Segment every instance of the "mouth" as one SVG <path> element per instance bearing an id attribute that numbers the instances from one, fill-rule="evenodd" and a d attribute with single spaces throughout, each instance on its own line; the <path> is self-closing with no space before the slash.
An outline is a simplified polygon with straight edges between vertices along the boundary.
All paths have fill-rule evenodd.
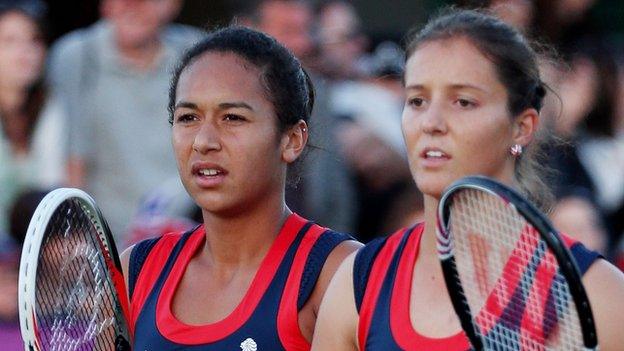
<path id="1" fill-rule="evenodd" d="M 203 188 L 209 188 L 214 187 L 222 183 L 225 177 L 229 173 L 225 169 L 215 164 L 211 164 L 202 162 L 198 162 L 192 165 L 192 174 L 196 181 L 199 186 Z"/>
<path id="2" fill-rule="evenodd" d="M 204 169 L 200 169 L 194 174 L 201 176 L 217 176 L 225 173 L 222 170 L 213 168 L 202 168 Z"/>
<path id="3" fill-rule="evenodd" d="M 440 149 L 434 148 L 426 148 L 420 153 L 420 157 L 426 160 L 446 160 L 451 158 L 451 156 L 444 151 Z"/>

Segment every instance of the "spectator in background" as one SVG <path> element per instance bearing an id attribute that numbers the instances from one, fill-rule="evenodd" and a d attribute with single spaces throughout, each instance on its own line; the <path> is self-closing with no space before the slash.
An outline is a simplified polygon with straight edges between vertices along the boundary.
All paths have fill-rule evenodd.
<path id="1" fill-rule="evenodd" d="M 101 0 L 100 9 L 103 19 L 90 27 L 69 34 L 59 40 L 52 50 L 50 64 L 50 81 L 53 89 L 60 97 L 69 119 L 69 151 L 68 174 L 71 185 L 84 188 L 95 197 L 117 238 L 123 238 L 128 224 L 141 196 L 164 180 L 176 175 L 175 164 L 170 145 L 161 141 L 169 136 L 169 127 L 166 122 L 158 123 L 153 121 L 166 121 L 166 101 L 170 71 L 184 49 L 200 37 L 200 32 L 188 27 L 170 24 L 180 10 L 182 0 Z"/>
<path id="2" fill-rule="evenodd" d="M 9 211 L 9 225 L 12 240 L 3 245 L 3 250 L 0 250 L 0 344 L 3 350 L 23 350 L 23 345 L 18 318 L 18 283 L 19 261 L 21 247 L 24 241 L 29 222 L 38 204 L 42 200 L 46 193 L 38 190 L 27 190 L 17 196 Z"/>
<path id="3" fill-rule="evenodd" d="M 517 28 L 524 33 L 528 32 L 534 15 L 534 6 L 532 0 L 491 0 L 489 6 L 492 12 L 503 21 Z"/>
<path id="4" fill-rule="evenodd" d="M 617 237 L 622 230 L 623 220 L 617 214 L 624 206 L 624 150 L 616 129 L 615 108 L 617 89 L 617 71 L 612 55 L 602 49 L 594 41 L 583 46 L 584 54 L 578 51 L 571 60 L 570 70 L 550 69 L 551 83 L 561 98 L 560 108 L 548 107 L 546 117 L 550 119 L 550 130 L 565 142 L 554 145 L 549 152 L 551 164 L 557 173 L 553 183 L 558 202 L 552 212 L 553 221 L 563 230 L 583 241 L 588 246 L 609 256 L 613 253 L 613 248 Z"/>
<path id="5" fill-rule="evenodd" d="M 419 197 L 418 192 L 411 180 L 401 128 L 401 117 L 404 104 L 402 78 L 404 53 L 396 44 L 389 42 L 382 42 L 371 55 L 361 60 L 368 73 L 365 79 L 333 81 L 331 105 L 333 113 L 343 120 L 338 129 L 341 149 L 357 179 L 359 212 L 357 232 L 360 236 L 360 240 L 367 241 L 387 229 L 390 233 L 400 227 L 392 227 L 388 220 L 388 215 L 395 218 L 390 222 L 399 223 L 403 222 L 402 217 L 413 217 L 411 207 L 399 199 L 400 195 L 408 192 Z M 395 205 L 396 201 L 403 202 L 401 206 Z"/>
<path id="6" fill-rule="evenodd" d="M 0 5 L 0 188 L 0 233 L 8 233 L 8 210 L 15 198 L 20 192 L 32 187 L 50 187 L 64 182 L 64 171 L 63 144 L 65 136 L 62 115 L 58 105 L 50 97 L 42 81 L 46 49 L 41 25 L 45 10 L 45 4 L 35 0 L 1 0 Z M 6 235 L 0 235 L 0 241 L 7 239 Z"/>
<path id="7" fill-rule="evenodd" d="M 309 3 L 304 0 L 260 0 L 248 2 L 251 3 L 239 13 L 236 20 L 242 25 L 255 28 L 260 31 L 267 33 L 274 37 L 292 52 L 295 56 L 301 60 L 309 60 L 312 54 L 314 47 L 313 41 L 311 35 L 311 31 L 314 19 L 313 13 Z"/>
<path id="8" fill-rule="evenodd" d="M 560 50 L 567 51 L 570 46 L 574 46 L 581 38 L 593 37 L 597 34 L 597 29 L 591 19 L 590 12 L 597 2 L 596 0 L 534 0 L 535 14 L 533 21 L 533 31 L 550 43 L 554 45 Z"/>
<path id="9" fill-rule="evenodd" d="M 311 145 L 320 150 L 314 150 L 305 157 L 300 165 L 301 178 L 297 185 L 287 187 L 286 200 L 292 210 L 322 225 L 344 232 L 354 232 L 356 217 L 355 187 L 347 165 L 339 152 L 336 131 L 337 120 L 330 112 L 328 83 L 315 69 L 313 62 L 314 45 L 311 34 L 314 21 L 313 10 L 308 2 L 299 0 L 260 0 L 242 12 L 237 19 L 239 24 L 251 27 L 271 35 L 291 51 L 305 65 L 314 83 L 316 94 L 315 105 L 311 122 Z"/>
<path id="10" fill-rule="evenodd" d="M 618 68 L 611 49 L 599 45 L 599 41 L 594 41 L 594 46 L 586 46 L 590 49 L 585 55 L 593 67 L 593 87 L 592 96 L 593 100 L 585 117 L 581 122 L 579 133 L 578 156 L 581 164 L 588 174 L 593 188 L 595 199 L 601 214 L 604 218 L 609 236 L 608 254 L 612 255 L 614 246 L 624 231 L 624 134 L 620 122 L 621 117 L 616 115 L 616 106 L 618 95 Z"/>
<path id="11" fill-rule="evenodd" d="M 516 28 L 525 34 L 529 32 L 534 20 L 535 10 L 535 0 L 457 0 L 457 5 L 461 7 L 472 8 L 478 9 L 483 8 L 488 9 L 494 15 L 506 23 Z M 545 0 L 549 2 L 553 0 Z"/>
<path id="12" fill-rule="evenodd" d="M 361 241 L 367 241 L 389 226 L 386 217 L 393 207 L 397 210 L 391 222 L 398 223 L 406 212 L 393 205 L 399 193 L 412 184 L 406 158 L 400 123 L 403 104 L 403 91 L 401 81 L 403 65 L 403 52 L 397 45 L 390 42 L 382 42 L 371 55 L 367 54 L 368 39 L 362 31 L 360 19 L 353 5 L 346 0 L 328 0 L 320 3 L 317 9 L 316 31 L 318 40 L 318 48 L 315 66 L 326 80 L 329 97 L 329 113 L 338 124 L 334 128 L 342 157 L 350 168 L 352 180 L 356 187 L 356 231 Z"/>
<path id="13" fill-rule="evenodd" d="M 317 20 L 316 29 L 318 40 L 318 56 L 317 69 L 327 78 L 333 80 L 349 80 L 363 78 L 367 73 L 360 64 L 368 45 L 368 40 L 362 31 L 360 19 L 354 7 L 350 2 L 343 0 L 328 0 L 321 3 L 317 9 Z"/>

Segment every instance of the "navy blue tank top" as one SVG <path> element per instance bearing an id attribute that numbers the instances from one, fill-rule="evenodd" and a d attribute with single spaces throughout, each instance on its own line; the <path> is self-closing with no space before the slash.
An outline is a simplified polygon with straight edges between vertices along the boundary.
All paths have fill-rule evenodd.
<path id="1" fill-rule="evenodd" d="M 293 214 L 287 220 L 257 272 L 245 296 L 231 314 L 219 322 L 200 326 L 189 326 L 176 319 L 171 310 L 171 304 L 174 293 L 187 265 L 195 252 L 204 241 L 205 233 L 203 226 L 183 234 L 171 234 L 137 244 L 130 257 L 129 280 L 131 327 L 134 336 L 133 349 L 142 351 L 163 350 L 241 350 L 246 351 L 279 350 L 309 350 L 311 344 L 302 336 L 298 323 L 298 313 L 310 296 L 329 253 L 342 241 L 352 239 L 346 235 L 330 231 Z"/>
<path id="2" fill-rule="evenodd" d="M 410 296 L 412 277 L 424 228 L 422 223 L 412 228 L 400 230 L 390 236 L 373 240 L 358 252 L 354 261 L 353 278 L 356 307 L 359 314 L 358 341 L 360 351 L 426 350 L 431 351 L 464 351 L 470 349 L 469 341 L 463 332 L 444 338 L 430 338 L 418 333 L 412 326 L 409 314 Z M 583 275 L 589 267 L 600 255 L 587 249 L 580 243 L 563 236 L 564 239 L 576 261 Z"/>

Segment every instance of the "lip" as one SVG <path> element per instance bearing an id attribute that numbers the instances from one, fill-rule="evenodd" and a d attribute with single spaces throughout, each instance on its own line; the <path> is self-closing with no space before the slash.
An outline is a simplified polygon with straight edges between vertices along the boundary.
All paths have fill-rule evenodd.
<path id="1" fill-rule="evenodd" d="M 452 159 L 452 156 L 444 150 L 440 148 L 434 147 L 425 147 L 419 154 L 420 164 L 425 168 L 433 169 L 442 167 Z M 442 157 L 428 157 L 426 153 L 434 151 L 432 152 L 438 152 L 442 153 Z"/>
<path id="2" fill-rule="evenodd" d="M 208 162 L 199 161 L 193 163 L 191 169 L 192 177 L 196 184 L 201 188 L 213 188 L 218 186 L 222 184 L 227 176 L 229 172 L 225 169 L 219 165 L 214 163 Z M 203 175 L 198 172 L 203 169 L 214 169 L 218 171 L 218 175 L 210 175 L 212 176 Z"/>

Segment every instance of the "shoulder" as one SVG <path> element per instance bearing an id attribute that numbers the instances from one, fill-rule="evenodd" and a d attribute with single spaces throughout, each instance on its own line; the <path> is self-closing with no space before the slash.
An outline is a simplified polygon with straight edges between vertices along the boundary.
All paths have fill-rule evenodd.
<path id="1" fill-rule="evenodd" d="M 88 27 L 73 31 L 61 37 L 52 45 L 50 53 L 53 57 L 65 57 L 69 58 L 73 55 L 80 55 L 84 45 L 90 41 L 96 40 L 96 38 L 102 35 L 106 30 L 106 25 L 104 22 L 100 21 Z"/>
<path id="2" fill-rule="evenodd" d="M 399 242 L 407 232 L 411 233 L 411 230 L 407 228 L 403 228 L 387 236 L 379 237 L 369 242 L 359 251 L 354 259 L 353 269 L 354 271 L 353 275 L 357 285 L 357 280 L 362 279 L 366 280 L 372 266 L 376 261 L 380 251 L 386 247 L 389 242 Z"/>
<path id="3" fill-rule="evenodd" d="M 622 334 L 621 329 L 624 324 L 624 274 L 605 260 L 599 259 L 591 266 L 583 277 L 583 283 L 586 289 L 587 293 L 594 316 L 601 351 L 602 350 L 619 350 L 624 343 L 624 334 Z"/>
<path id="4" fill-rule="evenodd" d="M 573 257 L 576 262 L 579 269 L 581 275 L 584 275 L 588 270 L 599 258 L 603 258 L 602 255 L 595 251 L 588 249 L 584 244 L 577 240 L 563 233 L 559 233 L 565 245 L 570 251 Z"/>
<path id="5" fill-rule="evenodd" d="M 318 311 L 323 296 L 331 280 L 338 268 L 345 258 L 363 246 L 349 235 L 329 230 L 325 230 L 314 243 L 306 260 L 305 266 L 302 277 L 302 282 L 299 293 L 299 299 L 298 304 L 300 308 L 309 300 L 313 305 L 314 311 Z"/>
<path id="6" fill-rule="evenodd" d="M 147 239 L 142 240 L 130 246 L 124 250 L 120 256 L 120 258 L 125 275 L 127 276 L 129 272 L 129 265 L 136 259 L 138 255 L 146 257 L 152 251 L 156 250 L 162 253 L 169 252 L 186 233 L 187 232 L 173 232 Z"/>
<path id="7" fill-rule="evenodd" d="M 312 347 L 313 350 L 357 350 L 356 333 L 359 318 L 355 305 L 353 294 L 353 281 L 352 277 L 353 265 L 356 254 L 354 251 L 343 260 L 330 283 L 318 313 L 317 325 L 315 330 Z"/>
<path id="8" fill-rule="evenodd" d="M 52 85 L 59 84 L 59 80 L 65 80 L 68 74 L 74 76 L 81 73 L 80 65 L 84 62 L 88 43 L 97 43 L 103 38 L 107 30 L 106 25 L 102 20 L 89 27 L 81 29 L 68 33 L 56 41 L 51 47 L 48 58 L 48 77 Z"/>

